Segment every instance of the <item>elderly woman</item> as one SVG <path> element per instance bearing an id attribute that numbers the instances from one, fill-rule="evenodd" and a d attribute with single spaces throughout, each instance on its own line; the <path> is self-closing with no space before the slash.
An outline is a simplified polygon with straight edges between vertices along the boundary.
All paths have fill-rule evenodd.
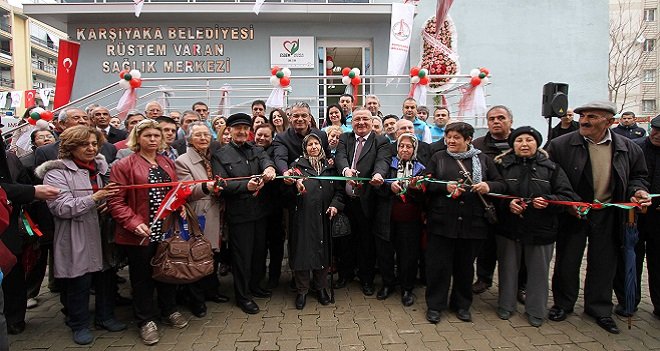
<path id="1" fill-rule="evenodd" d="M 55 227 L 54 238 L 54 276 L 61 281 L 61 299 L 66 312 L 67 324 L 73 331 L 73 338 L 76 343 L 83 345 L 91 343 L 94 339 L 88 325 L 90 316 L 89 305 L 90 287 L 95 284 L 95 319 L 97 325 L 110 331 L 120 331 L 125 329 L 126 325 L 116 320 L 114 313 L 114 283 L 114 270 L 103 266 L 102 240 L 97 207 L 101 205 L 108 196 L 113 195 L 118 191 L 104 188 L 103 175 L 107 173 L 108 167 L 104 157 L 98 154 L 100 144 L 105 140 L 103 134 L 95 128 L 77 126 L 65 130 L 61 135 L 58 160 L 49 161 L 39 166 L 35 173 L 44 180 L 44 184 L 51 185 L 62 190 L 56 199 L 47 201 L 48 207 L 53 215 Z"/>
<path id="2" fill-rule="evenodd" d="M 333 104 L 328 106 L 323 130 L 324 132 L 330 126 L 337 126 L 341 128 L 343 132 L 348 132 L 352 129 L 346 125 L 347 121 L 343 111 L 341 107 L 337 104 Z"/>
<path id="3" fill-rule="evenodd" d="M 273 127 L 275 131 L 275 135 L 279 133 L 283 133 L 289 126 L 289 122 L 284 111 L 280 109 L 273 109 L 270 113 L 269 118 L 269 122 Z"/>
<path id="4" fill-rule="evenodd" d="M 426 319 L 432 323 L 439 323 L 441 315 L 440 311 L 449 308 L 455 311 L 458 319 L 464 321 L 471 321 L 470 309 L 472 301 L 471 285 L 474 272 L 474 260 L 487 235 L 488 225 L 484 203 L 480 197 L 489 192 L 502 193 L 506 187 L 492 160 L 471 144 L 475 128 L 465 122 L 458 122 L 447 126 L 445 137 L 447 149 L 436 153 L 432 156 L 426 170 L 430 178 L 451 182 L 447 183 L 428 183 L 427 190 L 429 202 L 427 218 L 428 228 L 428 238 L 426 254 L 427 288 L 426 292 L 427 310 Z M 451 285 L 451 301 L 449 301 L 449 291 Z"/>
<path id="5" fill-rule="evenodd" d="M 133 289 L 133 302 L 134 314 L 138 320 L 142 341 L 149 346 L 159 342 L 159 335 L 155 320 L 159 317 L 154 305 L 153 296 L 154 287 L 157 291 L 160 313 L 166 323 L 178 328 L 184 328 L 188 322 L 176 309 L 175 294 L 175 285 L 157 282 L 152 279 L 151 259 L 155 254 L 159 242 L 164 240 L 163 219 L 155 219 L 156 213 L 170 187 L 154 187 L 131 189 L 123 189 L 108 199 L 109 210 L 116 222 L 115 241 L 125 253 L 128 259 L 131 285 Z M 161 126 L 155 120 L 147 119 L 138 123 L 131 131 L 128 138 L 128 146 L 134 153 L 122 159 L 113 165 L 110 176 L 111 182 L 121 185 L 139 185 L 165 183 L 177 180 L 174 162 L 162 154 L 162 150 L 166 147 Z"/>
<path id="6" fill-rule="evenodd" d="M 188 128 L 187 139 L 188 145 L 187 152 L 177 158 L 175 163 L 177 176 L 181 181 L 194 180 L 210 180 L 209 183 L 201 183 L 194 186 L 191 195 L 188 199 L 197 216 L 204 216 L 204 234 L 210 242 L 215 253 L 219 253 L 221 241 L 224 212 L 224 200 L 219 199 L 214 182 L 209 179 L 213 178 L 210 159 L 211 155 L 209 149 L 212 139 L 211 131 L 204 122 L 192 122 Z M 226 296 L 219 294 L 218 289 L 220 284 L 217 274 L 217 263 L 213 274 L 205 277 L 199 281 L 188 285 L 190 310 L 195 316 L 200 318 L 206 315 L 206 307 L 205 300 L 221 303 L 230 300 Z M 213 256 L 217 259 L 217 254 Z"/>
<path id="7" fill-rule="evenodd" d="M 300 196 L 296 196 L 290 222 L 289 251 L 290 255 L 289 264 L 294 273 L 297 291 L 295 305 L 298 310 L 303 309 L 306 303 L 306 296 L 310 287 L 310 270 L 314 278 L 314 286 L 319 289 L 318 300 L 320 304 L 326 305 L 331 301 L 327 291 L 328 283 L 328 275 L 330 264 L 328 243 L 330 239 L 330 219 L 336 215 L 338 211 L 343 209 L 343 184 L 339 181 L 312 179 L 298 179 L 295 184 Z M 321 144 L 321 140 L 314 134 L 308 134 L 302 141 L 303 156 L 292 163 L 292 168 L 298 174 L 304 176 L 336 176 L 337 172 L 335 168 L 329 165 Z"/>
<path id="8" fill-rule="evenodd" d="M 499 279 L 499 290 L 497 314 L 503 320 L 509 319 L 517 307 L 516 296 L 518 286 L 518 276 L 522 259 L 527 269 L 527 294 L 525 304 L 525 309 L 529 324 L 536 327 L 541 326 L 547 311 L 549 267 L 558 231 L 558 213 L 563 209 L 558 206 L 548 205 L 547 200 L 577 201 L 578 197 L 573 191 L 566 174 L 560 167 L 549 159 L 547 153 L 539 148 L 542 143 L 542 136 L 536 129 L 527 126 L 517 128 L 510 134 L 508 141 L 512 149 L 495 158 L 495 162 L 507 185 L 506 194 L 521 197 L 511 200 L 502 200 L 500 206 L 503 213 L 496 235 Z"/>
<path id="9" fill-rule="evenodd" d="M 399 272 L 399 279 L 402 290 L 401 301 L 404 306 L 411 306 L 415 300 L 413 292 L 417 270 L 417 263 L 420 252 L 420 240 L 422 228 L 422 214 L 423 193 L 416 177 L 423 176 L 426 167 L 417 160 L 417 151 L 419 143 L 414 134 L 406 133 L 400 135 L 397 141 L 397 153 L 392 159 L 388 179 L 403 178 L 403 180 L 387 181 L 385 186 L 379 189 L 381 197 L 378 203 L 380 221 L 377 225 L 376 235 L 376 248 L 378 260 L 384 286 L 377 292 L 377 299 L 382 300 L 387 298 L 394 292 L 395 280 L 395 256 L 398 260 Z"/>
<path id="10" fill-rule="evenodd" d="M 330 126 L 325 129 L 325 131 L 328 137 L 328 142 L 331 153 L 332 154 L 327 156 L 333 159 L 336 152 L 338 144 L 339 144 L 339 138 L 343 132 L 344 132 L 342 128 L 338 126 Z"/>

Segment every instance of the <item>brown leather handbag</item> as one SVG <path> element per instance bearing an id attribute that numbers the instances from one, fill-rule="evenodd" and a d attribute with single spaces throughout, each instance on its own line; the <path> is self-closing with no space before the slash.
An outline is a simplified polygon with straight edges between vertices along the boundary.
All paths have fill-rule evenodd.
<path id="1" fill-rule="evenodd" d="M 164 240 L 160 243 L 154 256 L 151 260 L 153 279 L 160 282 L 175 284 L 188 284 L 199 280 L 213 273 L 214 265 L 212 246 L 209 240 L 203 235 L 194 212 L 188 205 L 184 205 L 190 236 L 189 240 L 182 240 L 179 220 L 177 212 L 171 214 L 164 224 L 163 230 L 172 229 L 172 236 Z"/>

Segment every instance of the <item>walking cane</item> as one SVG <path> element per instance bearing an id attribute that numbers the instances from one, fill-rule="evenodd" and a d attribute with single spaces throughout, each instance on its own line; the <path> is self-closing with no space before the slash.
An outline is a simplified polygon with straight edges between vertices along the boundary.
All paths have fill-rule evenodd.
<path id="1" fill-rule="evenodd" d="M 335 303 L 334 284 L 333 274 L 332 270 L 333 264 L 333 247 L 332 224 L 332 219 L 328 219 L 328 224 L 329 230 L 325 232 L 328 234 L 328 240 L 327 240 L 329 247 L 329 267 L 328 274 L 330 281 L 330 301 L 333 305 Z"/>

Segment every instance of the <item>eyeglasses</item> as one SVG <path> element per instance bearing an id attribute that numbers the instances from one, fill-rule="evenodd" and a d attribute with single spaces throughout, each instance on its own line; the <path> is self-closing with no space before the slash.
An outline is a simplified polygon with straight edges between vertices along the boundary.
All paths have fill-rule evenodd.
<path id="1" fill-rule="evenodd" d="M 40 135 L 42 136 L 38 136 L 34 139 L 37 140 L 53 140 L 55 139 L 54 136 L 50 135 Z"/>

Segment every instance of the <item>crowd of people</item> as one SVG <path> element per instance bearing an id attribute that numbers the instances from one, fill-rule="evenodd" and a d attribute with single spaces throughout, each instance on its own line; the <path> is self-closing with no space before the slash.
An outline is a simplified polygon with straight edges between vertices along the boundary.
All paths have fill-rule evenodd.
<path id="1" fill-rule="evenodd" d="M 595 207 L 586 213 L 570 202 L 633 203 L 647 210 L 639 215 L 640 240 L 636 248 L 638 282 L 646 255 L 653 314 L 660 319 L 659 241 L 652 233 L 659 220 L 658 201 L 649 194 L 660 194 L 660 115 L 652 120 L 649 137 L 627 121 L 612 130 L 616 108 L 608 102 L 593 102 L 574 109 L 552 131 L 553 138 L 542 148 L 543 136 L 531 126 L 514 127 L 511 109 L 498 104 L 487 111 L 488 133 L 477 139 L 472 125 L 452 120 L 447 106 L 428 110 L 409 97 L 402 102 L 402 116 L 381 114 L 378 96 L 366 95 L 364 106 L 356 106 L 352 95 L 342 95 L 338 104 L 328 105 L 321 126 L 304 101 L 268 111 L 262 100 L 252 102 L 251 112 L 211 117 L 207 103 L 195 102 L 188 111 L 166 113 L 156 101 L 147 104 L 144 112 L 130 111 L 122 122 L 102 106 L 63 109 L 51 129 L 33 129 L 28 133 L 34 150 L 18 156 L 1 142 L 0 183 L 14 207 L 0 245 L 19 260 L 11 269 L 1 264 L 0 349 L 7 345 L 7 335 L 24 331 L 26 309 L 38 305 L 39 288 L 47 274 L 49 290 L 59 293 L 65 321 L 78 345 L 94 342 L 90 327 L 89 299 L 93 291 L 95 327 L 114 332 L 128 328 L 114 313 L 117 305 L 132 305 L 142 341 L 149 346 L 160 341 L 159 322 L 183 329 L 189 321 L 178 309 L 185 305 L 196 318 L 206 316 L 207 302 L 228 303 L 219 280 L 230 271 L 233 277 L 233 300 L 244 313 L 255 314 L 261 310 L 255 299 L 270 297 L 281 279 L 286 244 L 295 308 L 304 309 L 309 294 L 323 306 L 334 302 L 332 289 L 343 289 L 357 278 L 362 294 L 388 300 L 399 288 L 402 305 L 416 305 L 415 286 L 425 285 L 426 319 L 438 324 L 447 309 L 463 321 L 471 321 L 472 296 L 488 290 L 498 267 L 498 303 L 493 313 L 505 321 L 517 312 L 520 301 L 529 324 L 538 328 L 547 319 L 560 322 L 573 312 L 578 296 L 582 258 L 588 246 L 583 308 L 605 331 L 620 333 L 611 313 L 634 314 L 642 295 L 638 284 L 635 306 L 626 305 L 622 246 L 626 211 L 613 207 Z M 170 233 L 166 221 L 156 214 L 171 187 L 157 184 L 194 180 L 188 201 L 214 251 L 214 273 L 196 282 L 177 285 L 153 280 L 151 261 L 158 246 Z M 118 295 L 119 270 L 127 265 L 132 297 Z M 31 236 L 30 220 L 37 223 L 41 236 Z M 547 309 L 550 288 L 554 294 L 551 309 Z M 550 262 L 555 257 L 554 275 L 550 278 Z M 611 302 L 613 290 L 619 304 Z M 347 235 L 335 235 L 339 228 Z"/>

